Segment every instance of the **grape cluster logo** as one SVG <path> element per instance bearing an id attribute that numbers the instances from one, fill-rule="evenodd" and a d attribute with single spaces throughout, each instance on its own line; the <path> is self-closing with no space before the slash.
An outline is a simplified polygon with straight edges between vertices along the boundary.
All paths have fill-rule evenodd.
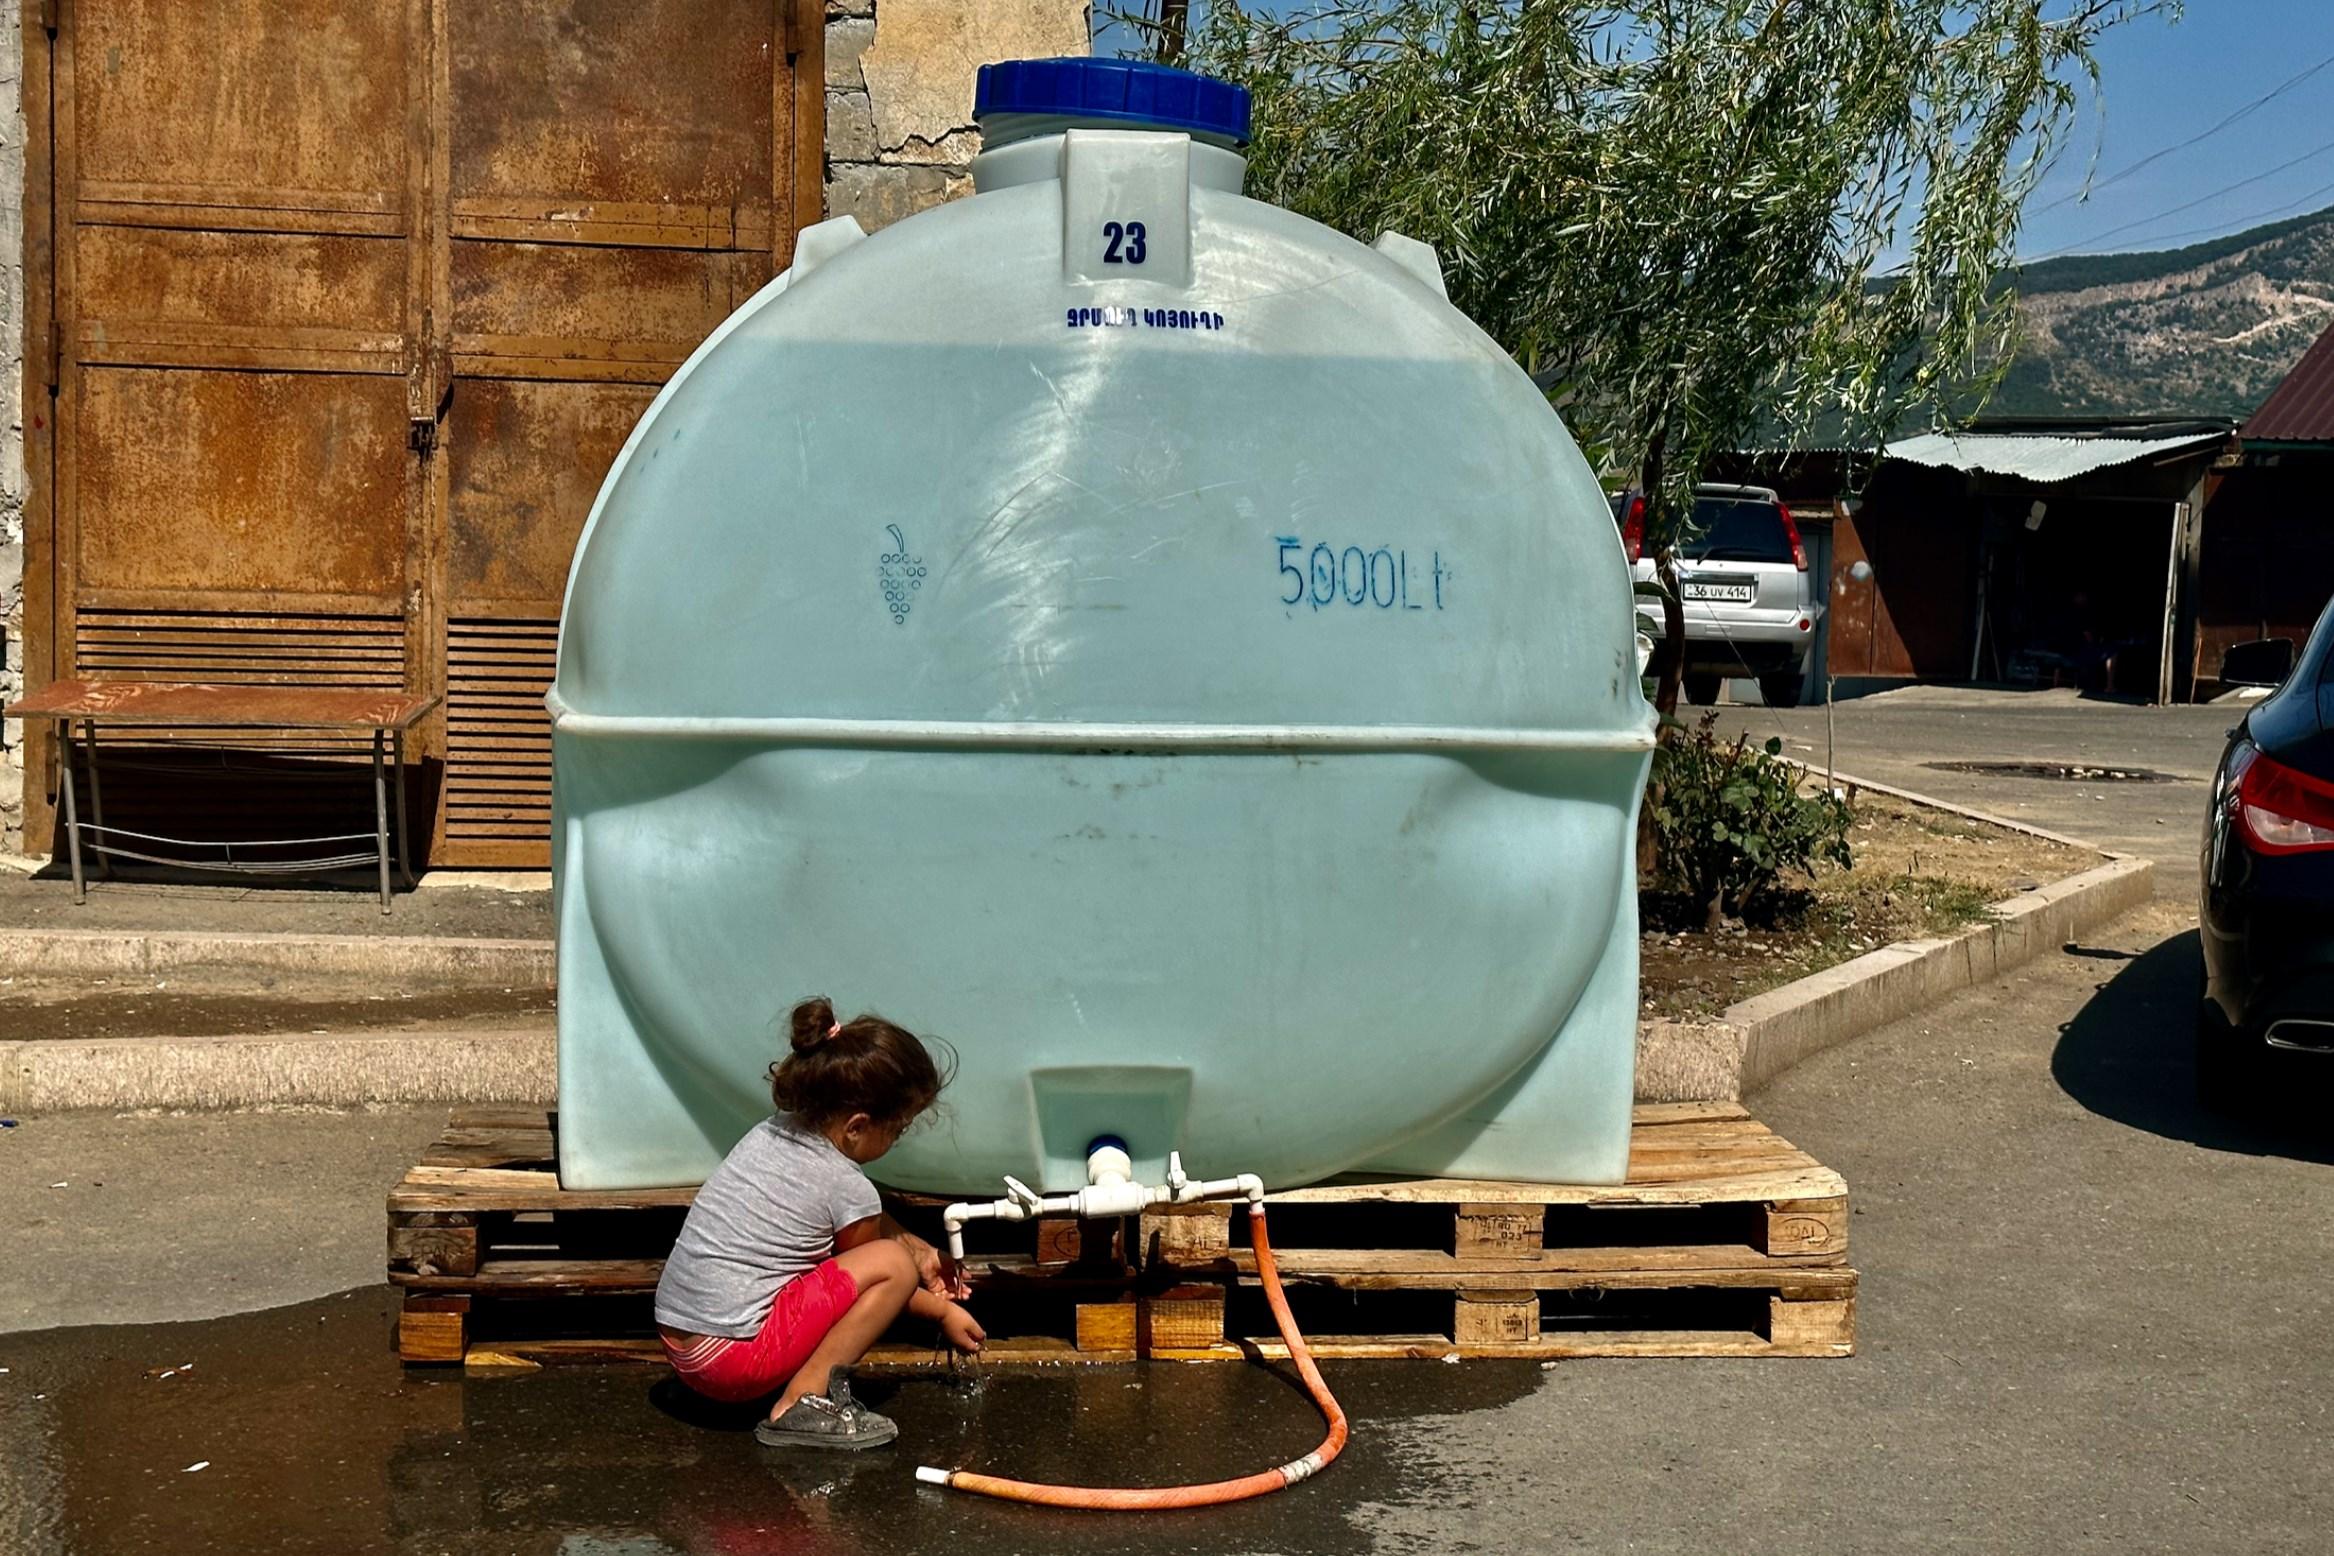
<path id="1" fill-rule="evenodd" d="M 884 600 L 896 626 L 903 626 L 910 610 L 913 596 L 922 586 L 927 570 L 920 557 L 909 555 L 903 533 L 897 525 L 886 525 L 886 530 L 893 541 L 893 550 L 880 556 L 878 573 Z"/>

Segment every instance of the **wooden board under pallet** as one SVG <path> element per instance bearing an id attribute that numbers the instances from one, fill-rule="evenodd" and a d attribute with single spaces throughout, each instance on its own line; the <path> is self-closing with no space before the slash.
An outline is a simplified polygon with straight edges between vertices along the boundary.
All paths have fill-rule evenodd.
<path id="1" fill-rule="evenodd" d="M 1323 1357 L 1848 1355 L 1853 1351 L 1856 1273 L 1847 1266 L 1848 1193 L 1842 1178 L 1730 1104 L 1639 1107 L 1625 1184 L 1585 1186 L 1357 1176 L 1267 1196 L 1275 1255 L 1310 1344 Z M 659 1357 L 646 1306 L 693 1189 L 567 1192 L 556 1183 L 555 1118 L 536 1108 L 458 1108 L 447 1132 L 389 1195 L 389 1278 L 406 1292 L 399 1347 L 406 1359 L 502 1367 Z M 1236 1359 L 1282 1352 L 1260 1298 L 1245 1216 L 1213 1204 L 1154 1211 L 1124 1223 L 979 1223 L 968 1264 L 993 1363 Z M 946 1364 L 927 1345 L 885 1344 L 868 1358 L 872 1367 Z M 893 1213 L 936 1234 L 938 1201 L 892 1195 Z"/>

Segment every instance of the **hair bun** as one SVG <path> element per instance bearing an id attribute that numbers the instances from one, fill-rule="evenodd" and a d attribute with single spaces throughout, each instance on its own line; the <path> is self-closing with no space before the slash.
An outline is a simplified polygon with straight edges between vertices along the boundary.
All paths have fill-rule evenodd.
<path id="1" fill-rule="evenodd" d="M 792 1051 L 799 1054 L 811 1052 L 832 1038 L 840 1030 L 831 1002 L 826 996 L 816 996 L 798 1003 L 792 1010 L 790 1020 L 790 1044 Z"/>

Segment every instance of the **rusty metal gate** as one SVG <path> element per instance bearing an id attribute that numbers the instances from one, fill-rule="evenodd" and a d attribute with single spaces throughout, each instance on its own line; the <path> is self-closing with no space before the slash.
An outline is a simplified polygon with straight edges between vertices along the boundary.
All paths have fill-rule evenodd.
<path id="1" fill-rule="evenodd" d="M 635 417 L 695 343 L 788 260 L 794 230 L 819 215 L 823 99 L 816 0 L 54 0 L 27 4 L 27 670 L 32 685 L 67 675 L 413 689 L 446 698 L 418 739 L 417 801 L 438 864 L 537 865 L 548 861 L 549 734 L 542 709 L 567 561 L 594 492 Z M 28 784 L 28 840 L 48 837 L 49 784 Z M 230 812 L 256 803 L 229 784 L 201 802 Z"/>

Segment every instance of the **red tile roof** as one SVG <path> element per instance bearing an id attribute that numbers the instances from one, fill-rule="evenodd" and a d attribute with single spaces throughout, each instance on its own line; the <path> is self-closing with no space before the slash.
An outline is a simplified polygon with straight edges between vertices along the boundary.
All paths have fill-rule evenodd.
<path id="1" fill-rule="evenodd" d="M 2316 340 L 2300 361 L 2240 429 L 2240 436 L 2247 441 L 2334 443 L 2334 326 Z"/>

